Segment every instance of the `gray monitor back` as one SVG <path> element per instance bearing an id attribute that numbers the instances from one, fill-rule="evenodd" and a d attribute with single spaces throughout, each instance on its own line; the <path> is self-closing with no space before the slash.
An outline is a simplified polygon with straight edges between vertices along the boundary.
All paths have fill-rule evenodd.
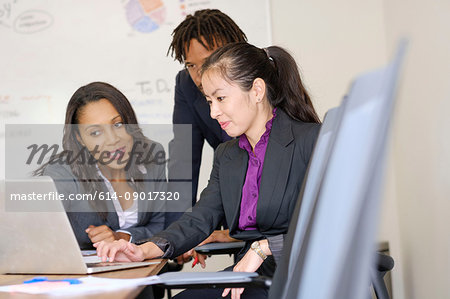
<path id="1" fill-rule="evenodd" d="M 293 287 L 292 284 L 296 285 L 298 282 L 292 280 L 293 273 L 300 263 L 299 258 L 302 251 L 302 247 L 313 212 L 316 202 L 317 194 L 328 160 L 334 140 L 336 130 L 339 125 L 342 113 L 342 107 L 336 107 L 328 111 L 325 116 L 314 149 L 301 191 L 292 216 L 289 231 L 285 238 L 284 253 L 280 264 L 277 268 L 270 291 L 269 298 L 285 298 L 287 290 Z"/>
<path id="2" fill-rule="evenodd" d="M 375 239 L 386 153 L 388 138 L 394 103 L 394 93 L 400 65 L 407 45 L 403 44 L 393 62 L 386 67 L 358 77 L 353 84 L 345 104 L 342 118 L 318 194 L 317 203 L 309 229 L 309 234 L 302 267 L 293 273 L 293 277 L 298 283 L 298 287 L 289 288 L 286 298 L 314 298 L 318 299 L 341 298 L 353 299 L 367 297 L 370 280 L 370 269 L 374 264 Z"/>

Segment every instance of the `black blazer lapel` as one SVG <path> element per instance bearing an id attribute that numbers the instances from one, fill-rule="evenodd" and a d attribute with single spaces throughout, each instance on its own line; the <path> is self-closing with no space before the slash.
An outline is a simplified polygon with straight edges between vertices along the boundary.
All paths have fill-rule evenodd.
<path id="1" fill-rule="evenodd" d="M 224 209 L 227 216 L 227 221 L 230 231 L 235 231 L 238 225 L 242 190 L 246 174 L 248 163 L 248 155 L 246 151 L 239 148 L 237 144 L 238 140 L 235 140 L 236 144 L 224 158 L 222 162 L 223 166 L 221 168 L 220 179 L 223 183 L 221 187 L 222 193 L 222 198 L 227 199 L 223 203 Z"/>
<path id="2" fill-rule="evenodd" d="M 118 215 L 112 202 L 113 201 L 107 201 L 108 211 L 106 220 L 112 230 L 115 230 L 120 229 Z"/>
<path id="3" fill-rule="evenodd" d="M 290 119 L 281 109 L 277 109 L 277 115 L 274 120 L 265 156 L 263 169 L 261 179 L 257 209 L 257 223 L 264 223 L 264 226 L 270 227 L 275 220 L 281 205 L 281 200 L 284 193 L 289 176 L 293 156 L 294 146 L 292 142 L 294 139 L 292 131 Z"/>

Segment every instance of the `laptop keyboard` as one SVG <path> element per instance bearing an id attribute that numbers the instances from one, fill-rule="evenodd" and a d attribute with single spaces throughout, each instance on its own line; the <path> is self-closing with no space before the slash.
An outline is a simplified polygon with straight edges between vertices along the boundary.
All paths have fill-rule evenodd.
<path id="1" fill-rule="evenodd" d="M 98 263 L 102 262 L 100 257 L 99 257 L 96 255 L 92 255 L 88 256 L 83 256 L 83 260 L 86 264 L 91 263 Z"/>

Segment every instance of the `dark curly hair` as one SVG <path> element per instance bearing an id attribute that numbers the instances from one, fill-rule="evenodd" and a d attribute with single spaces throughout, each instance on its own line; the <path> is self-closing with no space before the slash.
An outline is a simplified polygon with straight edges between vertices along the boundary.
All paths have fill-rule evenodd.
<path id="1" fill-rule="evenodd" d="M 189 14 L 184 21 L 177 26 L 172 33 L 173 39 L 168 50 L 167 55 L 171 55 L 176 60 L 182 64 L 186 57 L 186 53 L 189 49 L 189 42 L 193 39 L 195 39 L 207 49 L 210 50 L 217 45 L 223 45 L 236 42 L 247 42 L 247 37 L 243 32 L 231 18 L 219 10 L 215 9 L 205 9 L 196 11 L 193 15 Z M 201 37 L 203 37 L 206 43 L 205 44 Z"/>

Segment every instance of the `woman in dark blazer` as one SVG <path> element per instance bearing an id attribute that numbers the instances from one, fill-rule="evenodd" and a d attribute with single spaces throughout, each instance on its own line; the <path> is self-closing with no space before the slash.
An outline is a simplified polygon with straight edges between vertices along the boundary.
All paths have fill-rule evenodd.
<path id="1" fill-rule="evenodd" d="M 230 229 L 230 237 L 247 241 L 239 262 L 227 270 L 257 272 L 272 277 L 283 246 L 283 237 L 286 233 L 320 127 L 319 120 L 301 80 L 295 61 L 286 51 L 278 47 L 260 49 L 245 42 L 227 45 L 213 53 L 205 62 L 202 69 L 202 84 L 204 93 L 211 108 L 211 115 L 230 136 L 238 138 L 219 145 L 215 153 L 214 163 L 209 182 L 191 213 L 186 213 L 164 231 L 149 239 L 147 243 L 137 246 L 121 242 L 95 244 L 99 256 L 106 260 L 136 261 L 146 258 L 177 256 L 190 249 L 209 236 L 220 221 L 225 219 Z M 222 293 L 217 290 L 189 290 L 179 294 L 180 298 L 215 298 Z M 260 298 L 268 295 L 264 289 L 247 289 L 243 294 L 244 298 Z M 232 297 L 238 298 L 244 289 L 233 289 Z M 223 297 L 229 293 L 228 289 L 223 292 Z"/>
<path id="2" fill-rule="evenodd" d="M 148 200 L 149 195 L 155 195 L 166 191 L 165 154 L 163 147 L 158 143 L 146 138 L 137 124 L 137 119 L 130 103 L 121 92 L 109 84 L 101 82 L 94 82 L 78 89 L 71 98 L 67 106 L 63 142 L 64 151 L 57 155 L 35 172 L 36 175 L 46 175 L 52 177 L 60 194 L 65 195 L 63 203 L 77 240 L 81 249 L 93 249 L 92 243 L 103 241 L 111 241 L 121 239 L 132 242 L 151 237 L 164 228 L 164 214 L 161 202 Z"/>

